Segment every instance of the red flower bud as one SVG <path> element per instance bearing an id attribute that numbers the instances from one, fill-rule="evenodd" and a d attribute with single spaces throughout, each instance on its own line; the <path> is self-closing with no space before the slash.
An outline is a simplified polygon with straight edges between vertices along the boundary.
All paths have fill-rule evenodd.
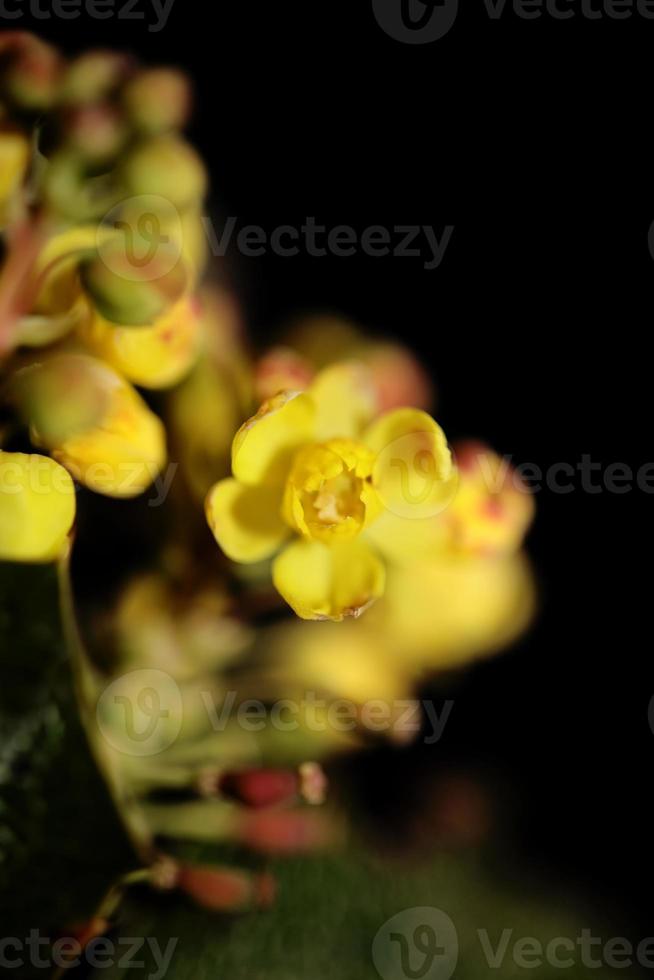
<path id="1" fill-rule="evenodd" d="M 253 807 L 264 807 L 276 804 L 295 797 L 298 790 L 298 778 L 294 771 L 279 769 L 253 769 L 226 773 L 220 782 L 219 788 L 221 792 Z"/>
<path id="2" fill-rule="evenodd" d="M 184 866 L 180 869 L 177 883 L 178 887 L 198 904 L 205 908 L 220 912 L 232 912 L 269 905 L 274 895 L 274 884 L 268 875 L 260 875 L 254 876 L 242 871 L 232 869 L 195 866 Z"/>

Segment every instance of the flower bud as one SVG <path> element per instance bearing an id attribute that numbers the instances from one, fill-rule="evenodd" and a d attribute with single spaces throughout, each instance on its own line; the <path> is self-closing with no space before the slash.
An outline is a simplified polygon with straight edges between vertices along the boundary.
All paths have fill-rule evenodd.
<path id="1" fill-rule="evenodd" d="M 535 512 L 533 496 L 516 471 L 507 460 L 500 457 L 485 445 L 470 441 L 457 445 L 455 453 L 460 475 L 460 484 L 449 514 L 456 547 L 467 553 L 492 556 L 513 553 L 521 546 Z"/>
<path id="2" fill-rule="evenodd" d="M 114 191 L 105 174 L 93 178 L 88 175 L 87 162 L 82 154 L 69 147 L 59 151 L 50 159 L 44 172 L 43 193 L 45 201 L 51 209 L 63 216 L 67 222 L 89 222 L 102 216 L 114 202 Z"/>
<path id="3" fill-rule="evenodd" d="M 363 359 L 370 368 L 380 413 L 407 406 L 428 410 L 432 407 L 433 393 L 428 376 L 412 353 L 401 345 L 385 343 L 371 345 L 363 354 Z"/>
<path id="4" fill-rule="evenodd" d="M 96 492 L 114 497 L 132 497 L 144 491 L 162 470 L 166 458 L 165 433 L 161 421 L 150 410 L 133 388 L 103 362 L 82 354 L 68 353 L 52 356 L 21 373 L 16 379 L 15 392 L 23 416 L 29 424 L 32 442 L 50 450 L 52 454 L 78 481 Z M 65 399 L 56 395 L 67 386 Z"/>
<path id="5" fill-rule="evenodd" d="M 207 187 L 207 174 L 203 163 L 194 149 L 179 137 L 168 135 L 153 138 L 144 142 L 134 149 L 125 162 L 122 174 L 128 193 L 135 195 L 155 195 L 163 198 L 175 207 L 182 209 L 201 200 L 205 195 Z"/>
<path id="6" fill-rule="evenodd" d="M 274 898 L 274 881 L 269 874 L 254 875 L 235 869 L 184 865 L 179 871 L 177 887 L 204 908 L 219 912 L 236 912 L 255 907 L 268 907 Z"/>
<path id="7" fill-rule="evenodd" d="M 56 100 L 61 76 L 61 58 L 54 48 L 33 37 L 20 46 L 16 55 L 7 68 L 5 75 L 5 88 L 10 99 L 22 109 L 38 112 L 49 109 Z"/>
<path id="8" fill-rule="evenodd" d="M 295 797 L 298 789 L 298 781 L 297 774 L 291 770 L 275 769 L 250 769 L 252 770 L 233 771 L 225 773 L 220 781 L 219 790 L 224 794 L 255 808 L 264 807 L 285 801 Z"/>
<path id="9" fill-rule="evenodd" d="M 305 390 L 310 384 L 314 375 L 314 371 L 310 363 L 301 355 L 289 348 L 283 347 L 275 347 L 257 363 L 255 378 L 255 393 L 258 401 L 263 402 L 273 397 L 283 390 Z"/>
<path id="10" fill-rule="evenodd" d="M 124 94 L 124 103 L 131 121 L 137 129 L 148 135 L 156 135 L 174 129 L 182 128 L 186 123 L 190 113 L 191 103 L 190 85 L 184 74 L 173 69 L 159 68 L 139 72 L 127 85 Z"/>
<path id="11" fill-rule="evenodd" d="M 81 267 L 81 277 L 83 286 L 101 316 L 115 324 L 132 326 L 151 325 L 181 297 L 187 284 L 187 275 L 184 263 L 177 261 L 171 269 L 169 258 L 158 246 L 151 261 L 144 265 L 135 265 L 133 256 L 128 255 L 126 250 L 117 244 L 116 247 L 84 263 Z M 157 266 L 162 270 L 157 274 Z"/>
<path id="12" fill-rule="evenodd" d="M 126 138 L 126 127 L 120 114 L 109 103 L 76 107 L 66 118 L 66 134 L 68 142 L 74 151 L 80 154 L 91 164 L 99 164 L 110 160 L 118 154 Z"/>
<path id="13" fill-rule="evenodd" d="M 81 55 L 70 63 L 62 80 L 61 99 L 65 104 L 81 105 L 94 103 L 107 97 L 117 87 L 129 68 L 129 60 L 126 56 L 116 52 L 101 50 L 92 50 Z"/>
<path id="14" fill-rule="evenodd" d="M 75 518 L 75 491 L 70 475 L 63 468 L 50 458 L 34 454 L 12 453 L 0 451 L 0 561 L 47 562 L 56 559 L 66 547 L 67 539 Z"/>

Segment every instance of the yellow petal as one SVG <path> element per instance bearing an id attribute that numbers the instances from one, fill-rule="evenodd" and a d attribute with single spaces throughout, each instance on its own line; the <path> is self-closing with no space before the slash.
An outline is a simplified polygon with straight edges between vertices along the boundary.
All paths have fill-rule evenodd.
<path id="1" fill-rule="evenodd" d="M 301 540 L 290 544 L 276 559 L 273 566 L 273 580 L 277 590 L 302 619 L 327 619 L 339 621 L 348 616 L 358 616 L 384 592 L 385 572 L 383 564 L 368 546 L 357 540 L 328 546 L 319 542 Z"/>
<path id="2" fill-rule="evenodd" d="M 310 387 L 309 393 L 316 406 L 317 413 L 316 420 L 315 437 L 317 441 L 324 441 L 333 438 L 358 438 L 373 418 L 376 410 L 376 399 L 370 372 L 362 363 L 351 361 L 336 364 L 321 371 Z"/>
<path id="3" fill-rule="evenodd" d="M 273 488 L 244 486 L 234 479 L 226 479 L 216 484 L 209 492 L 206 502 L 206 514 L 209 525 L 218 543 L 227 556 L 235 561 L 249 563 L 261 561 L 271 556 L 281 545 L 289 533 L 280 516 L 280 494 Z"/>
<path id="4" fill-rule="evenodd" d="M 98 244 L 115 238 L 116 232 L 101 226 L 87 224 L 76 226 L 53 236 L 47 241 L 40 253 L 37 264 L 37 273 L 43 276 L 43 282 L 33 312 L 44 314 L 60 314 L 69 311 L 80 299 L 84 300 L 87 311 L 89 306 L 84 298 L 79 275 L 79 262 L 94 254 Z"/>
<path id="5" fill-rule="evenodd" d="M 427 413 L 417 409 L 405 408 L 390 412 L 374 422 L 363 438 L 376 455 L 373 471 L 373 483 L 385 507 L 395 515 L 412 520 L 423 520 L 439 514 L 449 505 L 456 490 L 456 476 L 446 438 L 441 428 Z"/>
<path id="6" fill-rule="evenodd" d="M 402 568 L 389 568 L 385 596 L 366 617 L 365 624 L 378 631 L 404 659 L 432 669 L 450 668 L 499 650 L 515 639 L 528 625 L 535 609 L 535 591 L 532 573 L 524 556 L 520 554 L 506 557 L 446 556 L 415 562 Z"/>
<path id="7" fill-rule="evenodd" d="M 431 554 L 438 554 L 451 545 L 452 534 L 449 523 L 440 515 L 430 518 L 412 520 L 398 515 L 387 509 L 366 529 L 366 538 L 371 541 L 385 558 L 397 564 L 406 564 Z"/>
<path id="8" fill-rule="evenodd" d="M 34 562 L 46 562 L 56 559 L 64 548 L 75 517 L 75 492 L 71 476 L 52 459 L 36 454 L 10 453 L 0 451 L 0 560 Z"/>
<path id="9" fill-rule="evenodd" d="M 87 346 L 135 384 L 152 389 L 167 388 L 179 382 L 188 372 L 193 365 L 200 350 L 201 334 L 201 318 L 199 309 L 194 298 L 185 296 L 149 326 L 123 326 L 112 323 L 96 311 L 80 326 L 80 335 Z"/>
<path id="10" fill-rule="evenodd" d="M 283 392 L 264 403 L 256 414 L 239 429 L 232 444 L 232 473 L 239 481 L 248 485 L 281 485 L 286 478 L 293 456 L 298 449 L 313 437 L 315 408 L 311 399 L 305 394 L 294 392 Z"/>
<path id="11" fill-rule="evenodd" d="M 133 389 L 123 386 L 115 391 L 110 409 L 101 427 L 73 436 L 53 451 L 53 455 L 82 483 L 95 492 L 112 497 L 127 498 L 139 495 L 149 487 L 162 470 L 166 460 L 166 445 L 165 432 L 162 422 L 147 406 Z"/>

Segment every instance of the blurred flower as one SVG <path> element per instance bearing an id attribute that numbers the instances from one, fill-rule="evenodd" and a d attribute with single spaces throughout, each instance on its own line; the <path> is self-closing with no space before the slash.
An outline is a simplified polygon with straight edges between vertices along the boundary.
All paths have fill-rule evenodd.
<path id="1" fill-rule="evenodd" d="M 191 103 L 191 94 L 189 82 L 181 72 L 166 68 L 156 68 L 141 71 L 131 79 L 124 89 L 123 100 L 131 121 L 136 128 L 148 134 L 155 134 L 183 127 L 188 119 Z"/>
<path id="2" fill-rule="evenodd" d="M 195 150 L 181 138 L 175 135 L 164 135 L 151 138 L 136 146 L 127 157 L 122 166 L 122 177 L 128 193 L 135 195 L 154 195 L 162 198 L 178 209 L 182 210 L 203 198 L 207 188 L 207 175 L 204 165 Z"/>
<path id="3" fill-rule="evenodd" d="M 460 474 L 460 484 L 449 515 L 457 550 L 483 555 L 511 553 L 520 547 L 534 516 L 535 508 L 533 496 L 513 467 L 482 443 L 467 442 L 455 446 L 455 455 Z"/>
<path id="4" fill-rule="evenodd" d="M 500 650 L 518 637 L 530 623 L 535 607 L 535 588 L 529 564 L 522 555 L 491 557 L 468 555 L 440 555 L 401 567 L 395 566 L 389 569 L 386 592 L 383 601 L 370 613 L 371 621 L 365 624 L 380 637 L 386 648 L 402 658 L 408 667 L 431 670 L 448 669 Z"/>
<path id="5" fill-rule="evenodd" d="M 0 450 L 0 561 L 46 562 L 56 559 L 64 549 L 75 518 L 75 495 L 73 483 L 67 471 L 51 459 L 40 455 L 6 452 Z"/>
<path id="6" fill-rule="evenodd" d="M 216 585 L 209 585 L 190 594 L 181 593 L 175 582 L 158 573 L 151 573 L 136 577 L 127 584 L 110 619 L 113 654 L 125 668 L 155 668 L 165 671 L 178 682 L 188 681 L 219 668 L 224 668 L 240 656 L 252 640 L 249 629 L 231 616 L 228 595 Z"/>
<path id="7" fill-rule="evenodd" d="M 131 497 L 142 493 L 160 473 L 166 461 L 165 431 L 161 422 L 151 411 L 132 387 L 103 362 L 83 354 L 63 353 L 52 355 L 20 372 L 14 380 L 13 390 L 23 416 L 29 424 L 31 437 L 35 445 L 47 449 L 79 482 L 98 493 L 116 497 Z"/>

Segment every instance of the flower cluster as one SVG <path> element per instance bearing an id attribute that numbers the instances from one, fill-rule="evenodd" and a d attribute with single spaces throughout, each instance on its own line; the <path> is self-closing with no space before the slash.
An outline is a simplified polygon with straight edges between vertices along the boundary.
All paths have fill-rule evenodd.
<path id="1" fill-rule="evenodd" d="M 200 214 L 208 180 L 202 160 L 179 133 L 191 110 L 191 91 L 186 77 L 172 69 L 141 69 L 128 58 L 109 51 L 91 52 L 70 61 L 30 34 L 5 32 L 0 40 L 0 231 L 2 246 L 0 273 L 0 352 L 5 366 L 5 409 L 10 415 L 1 449 L 0 556 L 7 559 L 46 561 L 63 548 L 75 517 L 72 484 L 55 464 L 31 453 L 10 452 L 9 446 L 21 444 L 20 427 L 24 427 L 33 448 L 47 451 L 77 482 L 98 493 L 118 498 L 142 494 L 167 464 L 165 427 L 135 388 L 168 389 L 186 377 L 202 353 L 211 318 L 199 289 L 206 254 Z M 47 516 L 47 535 L 35 532 Z"/>
<path id="2" fill-rule="evenodd" d="M 208 840 L 262 854 L 307 850 L 333 839 L 332 828 L 304 808 L 322 801 L 326 784 L 321 766 L 332 754 L 358 748 L 374 733 L 368 703 L 387 705 L 388 737 L 404 740 L 411 735 L 396 726 L 398 702 L 413 703 L 418 678 L 495 652 L 519 635 L 534 612 L 534 587 L 522 545 L 533 515 L 533 501 L 512 469 L 483 444 L 451 445 L 433 416 L 434 390 L 424 369 L 403 345 L 373 338 L 340 318 L 314 317 L 290 325 L 272 348 L 254 353 L 246 343 L 238 306 L 216 272 L 210 283 L 201 214 L 208 181 L 204 164 L 181 134 L 192 104 L 189 83 L 177 70 L 144 68 L 114 52 L 91 52 L 70 61 L 30 34 L 5 32 L 0 47 L 0 561 L 55 562 L 66 570 L 76 519 L 86 548 L 86 585 L 102 581 L 85 623 L 94 652 L 79 654 L 84 692 L 96 704 L 98 724 L 91 734 L 126 825 L 151 869 L 169 868 L 164 887 L 176 887 L 204 905 L 223 910 L 265 904 L 272 894 L 266 873 L 188 865 L 174 855 L 176 841 Z M 233 713 L 245 703 L 306 702 L 308 694 L 321 694 L 318 725 L 299 714 L 295 730 L 246 732 Z M 126 705 L 163 726 L 135 747 L 121 709 Z M 352 707 L 354 729 L 335 729 L 329 703 L 342 698 Z M 139 564 L 115 557 L 137 540 Z M 111 562 L 102 559 L 106 534 L 115 538 Z M 217 731 L 213 722 L 231 702 L 232 714 Z M 114 683 L 121 684 L 119 698 L 102 698 Z M 160 803 L 160 788 L 183 800 Z M 116 499 L 136 498 L 129 508 Z"/>

